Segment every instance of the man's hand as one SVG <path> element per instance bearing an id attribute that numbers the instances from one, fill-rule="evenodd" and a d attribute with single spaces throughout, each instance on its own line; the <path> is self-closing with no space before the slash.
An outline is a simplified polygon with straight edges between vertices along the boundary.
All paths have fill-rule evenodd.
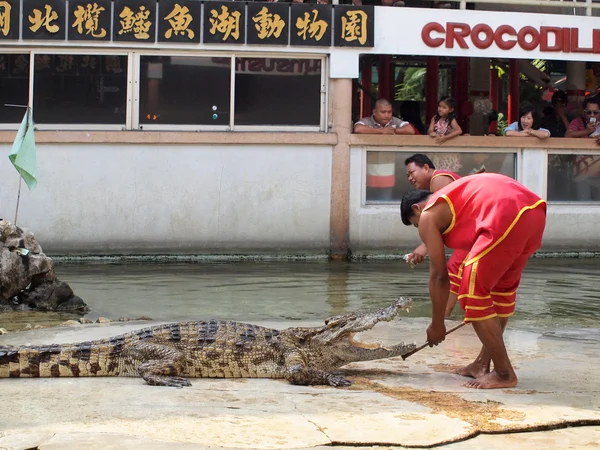
<path id="1" fill-rule="evenodd" d="M 391 127 L 393 126 L 389 126 L 387 127 L 381 128 L 381 132 L 382 134 L 391 135 L 395 134 L 395 128 Z"/>
<path id="2" fill-rule="evenodd" d="M 596 129 L 596 122 L 591 122 L 591 121 L 587 123 L 586 130 L 587 131 L 590 133 L 594 132 Z"/>
<path id="3" fill-rule="evenodd" d="M 427 248 L 424 244 L 420 244 L 414 251 L 408 255 L 407 259 L 407 263 L 419 264 L 423 262 L 427 253 Z"/>
<path id="4" fill-rule="evenodd" d="M 435 324 L 432 322 L 427 329 L 427 341 L 430 347 L 437 345 L 445 340 L 446 330 L 445 324 L 443 322 L 439 324 Z"/>

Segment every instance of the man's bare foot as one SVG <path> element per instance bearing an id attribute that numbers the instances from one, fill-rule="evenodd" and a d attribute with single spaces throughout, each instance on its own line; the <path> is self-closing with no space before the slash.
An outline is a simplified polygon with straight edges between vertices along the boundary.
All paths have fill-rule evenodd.
<path id="1" fill-rule="evenodd" d="M 493 371 L 464 384 L 465 387 L 477 389 L 487 389 L 510 388 L 517 386 L 518 380 L 515 373 L 513 372 L 506 374 L 501 374 L 495 371 Z"/>
<path id="2" fill-rule="evenodd" d="M 467 377 L 471 377 L 477 379 L 489 373 L 490 372 L 490 368 L 489 364 L 483 364 L 478 362 L 474 362 L 463 367 L 456 369 L 453 373 L 463 376 Z"/>

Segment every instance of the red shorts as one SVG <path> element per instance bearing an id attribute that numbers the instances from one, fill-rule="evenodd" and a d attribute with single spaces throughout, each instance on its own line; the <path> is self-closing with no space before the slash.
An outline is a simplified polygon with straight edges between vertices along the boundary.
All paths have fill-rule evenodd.
<path id="1" fill-rule="evenodd" d="M 455 249 L 448 261 L 447 266 L 448 273 L 450 281 L 450 292 L 457 295 L 462 277 L 463 266 L 466 261 L 469 251 Z"/>
<path id="2" fill-rule="evenodd" d="M 494 317 L 509 317 L 514 314 L 517 289 L 520 283 L 522 273 L 531 255 L 541 247 L 543 233 L 546 221 L 546 205 L 543 203 L 535 208 L 524 212 L 515 225 L 505 238 L 500 240 L 492 250 L 480 257 L 476 255 L 469 255 L 469 260 L 465 262 L 461 275 L 458 297 L 461 306 L 465 312 L 465 322 L 484 320 Z"/>

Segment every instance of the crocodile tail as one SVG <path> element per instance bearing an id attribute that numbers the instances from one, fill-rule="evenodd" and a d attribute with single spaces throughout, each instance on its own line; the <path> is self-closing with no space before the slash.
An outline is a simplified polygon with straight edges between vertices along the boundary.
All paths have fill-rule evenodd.
<path id="1" fill-rule="evenodd" d="M 99 347 L 90 342 L 84 342 L 79 344 L 67 345 L 56 345 L 9 347 L 0 346 L 0 378 L 41 377 L 78 377 L 118 375 L 119 369 L 115 363 L 110 364 L 111 358 L 106 357 L 109 350 L 105 347 Z"/>

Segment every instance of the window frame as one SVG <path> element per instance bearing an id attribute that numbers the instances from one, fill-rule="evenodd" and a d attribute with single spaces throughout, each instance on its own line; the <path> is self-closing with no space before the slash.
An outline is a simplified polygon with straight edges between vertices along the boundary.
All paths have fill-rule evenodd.
<path id="1" fill-rule="evenodd" d="M 135 105 L 131 129 L 136 130 L 159 131 L 227 131 L 254 132 L 258 131 L 267 132 L 285 131 L 304 132 L 321 132 L 326 131 L 326 126 L 328 91 L 327 86 L 328 60 L 327 55 L 317 54 L 293 53 L 295 59 L 317 59 L 321 61 L 320 98 L 320 116 L 319 125 L 312 126 L 251 125 L 235 125 L 235 92 L 236 86 L 235 73 L 235 61 L 236 57 L 247 58 L 289 58 L 291 54 L 273 53 L 233 52 L 205 52 L 194 54 L 183 51 L 172 51 L 167 54 L 159 49 L 148 49 L 134 51 L 136 74 L 135 85 L 133 91 Z M 229 107 L 230 115 L 228 125 L 196 125 L 156 124 L 140 124 L 139 119 L 140 77 L 141 56 L 178 56 L 205 58 L 218 57 L 229 57 L 231 62 L 230 67 L 231 71 L 230 80 L 230 103 Z"/>
<path id="2" fill-rule="evenodd" d="M 592 155 L 600 157 L 600 150 L 592 149 L 554 149 L 550 150 L 547 150 L 546 155 L 544 191 L 546 202 L 551 205 L 559 205 L 580 206 L 593 206 L 597 207 L 600 206 L 600 200 L 551 200 L 548 198 L 549 178 L 549 172 L 548 168 L 549 162 L 549 157 L 552 155 Z"/>
<path id="3" fill-rule="evenodd" d="M 127 57 L 127 68 L 126 117 L 125 124 L 35 124 L 34 130 L 67 131 L 182 131 L 200 131 L 204 132 L 217 131 L 263 132 L 327 132 L 327 126 L 329 91 L 328 87 L 329 59 L 328 54 L 318 53 L 297 53 L 234 51 L 204 51 L 191 53 L 189 50 L 167 49 L 163 47 L 142 48 L 112 47 L 101 48 L 93 47 L 54 47 L 50 46 L 34 47 L 29 46 L 7 48 L 2 51 L 3 54 L 28 54 L 30 58 L 29 95 L 29 105 L 34 109 L 34 67 L 36 55 L 118 55 Z M 206 58 L 216 57 L 231 58 L 230 102 L 230 119 L 228 125 L 187 125 L 165 124 L 140 124 L 139 108 L 140 92 L 140 56 L 180 56 Z M 274 125 L 235 125 L 235 57 L 264 58 L 289 58 L 293 55 L 297 59 L 317 59 L 321 61 L 320 98 L 320 115 L 319 124 L 314 126 Z M 0 123 L 0 130 L 18 130 L 20 123 Z"/>
<path id="4" fill-rule="evenodd" d="M 453 153 L 468 154 L 479 153 L 502 154 L 512 154 L 514 158 L 514 179 L 520 183 L 522 179 L 522 149 L 500 148 L 487 148 L 472 150 L 461 147 L 434 148 L 430 147 L 413 147 L 413 151 L 407 151 L 407 147 L 403 147 L 397 148 L 391 147 L 363 146 L 361 158 L 362 163 L 361 178 L 361 191 L 360 204 L 362 209 L 383 209 L 388 208 L 397 211 L 402 200 L 386 201 L 367 201 L 367 152 L 374 152 L 413 153 L 423 153 L 429 156 L 434 154 Z"/>
<path id="5" fill-rule="evenodd" d="M 123 49 L 79 49 L 77 51 L 64 49 L 45 48 L 41 50 L 30 49 L 30 83 L 29 96 L 30 106 L 35 110 L 34 99 L 34 86 L 35 78 L 34 67 L 36 55 L 62 55 L 66 54 L 70 55 L 99 56 L 111 55 L 126 56 L 128 69 L 127 78 L 125 124 L 73 124 L 63 123 L 59 124 L 45 123 L 43 124 L 35 123 L 33 129 L 43 131 L 61 130 L 83 131 L 81 130 L 98 131 L 123 131 L 131 129 L 127 126 L 131 123 L 132 101 L 131 102 L 132 79 L 131 54 L 134 53 Z"/>

